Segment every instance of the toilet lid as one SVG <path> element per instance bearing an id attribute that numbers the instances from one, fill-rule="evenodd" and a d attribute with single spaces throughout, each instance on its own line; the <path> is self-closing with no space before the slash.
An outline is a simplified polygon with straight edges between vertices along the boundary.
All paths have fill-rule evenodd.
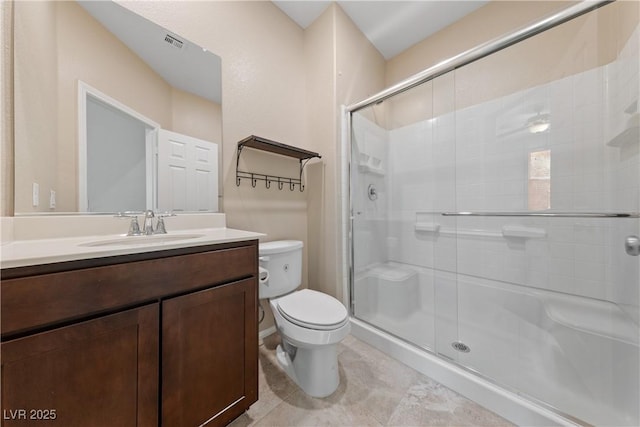
<path id="1" fill-rule="evenodd" d="M 285 296 L 278 299 L 278 310 L 284 317 L 293 323 L 308 328 L 325 330 L 337 328 L 347 320 L 348 314 L 346 308 L 336 299 L 329 295 L 308 289 L 304 289 Z"/>

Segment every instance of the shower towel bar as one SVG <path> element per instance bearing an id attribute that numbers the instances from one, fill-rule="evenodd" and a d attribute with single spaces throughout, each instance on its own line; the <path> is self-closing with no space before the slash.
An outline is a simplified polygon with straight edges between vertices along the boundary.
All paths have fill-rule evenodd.
<path id="1" fill-rule="evenodd" d="M 640 213 L 635 212 L 627 213 L 601 213 L 579 212 L 572 213 L 570 212 L 442 212 L 441 216 L 472 216 L 495 217 L 554 217 L 577 218 L 640 218 Z"/>

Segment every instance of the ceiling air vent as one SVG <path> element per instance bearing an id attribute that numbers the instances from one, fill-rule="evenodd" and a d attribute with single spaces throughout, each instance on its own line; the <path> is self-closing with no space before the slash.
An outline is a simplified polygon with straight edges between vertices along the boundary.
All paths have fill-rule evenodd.
<path id="1" fill-rule="evenodd" d="M 183 46 L 183 42 L 176 38 L 168 34 L 165 37 L 165 42 L 178 49 L 181 49 Z"/>

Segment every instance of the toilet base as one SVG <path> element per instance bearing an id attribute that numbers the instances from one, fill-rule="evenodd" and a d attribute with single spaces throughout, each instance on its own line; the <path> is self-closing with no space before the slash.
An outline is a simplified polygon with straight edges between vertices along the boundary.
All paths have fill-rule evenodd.
<path id="1" fill-rule="evenodd" d="M 327 345 L 311 348 L 304 348 L 296 347 L 283 341 L 283 345 L 277 345 L 276 354 L 279 363 L 291 379 L 307 394 L 311 396 L 320 398 L 329 396 L 338 388 L 339 382 L 339 373 L 337 359 L 337 344 Z"/>

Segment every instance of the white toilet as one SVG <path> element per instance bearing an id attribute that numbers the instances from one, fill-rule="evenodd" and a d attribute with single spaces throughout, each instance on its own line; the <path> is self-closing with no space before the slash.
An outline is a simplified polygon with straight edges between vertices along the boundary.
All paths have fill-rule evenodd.
<path id="1" fill-rule="evenodd" d="M 337 344 L 351 331 L 347 310 L 338 300 L 326 294 L 308 289 L 296 290 L 301 283 L 302 257 L 303 242 L 288 240 L 260 243 L 259 248 L 261 275 L 259 289 L 259 298 L 268 298 L 282 342 L 277 349 L 277 359 L 291 379 L 305 392 L 314 397 L 326 397 L 333 393 L 339 385 L 339 376 L 337 358 Z"/>

